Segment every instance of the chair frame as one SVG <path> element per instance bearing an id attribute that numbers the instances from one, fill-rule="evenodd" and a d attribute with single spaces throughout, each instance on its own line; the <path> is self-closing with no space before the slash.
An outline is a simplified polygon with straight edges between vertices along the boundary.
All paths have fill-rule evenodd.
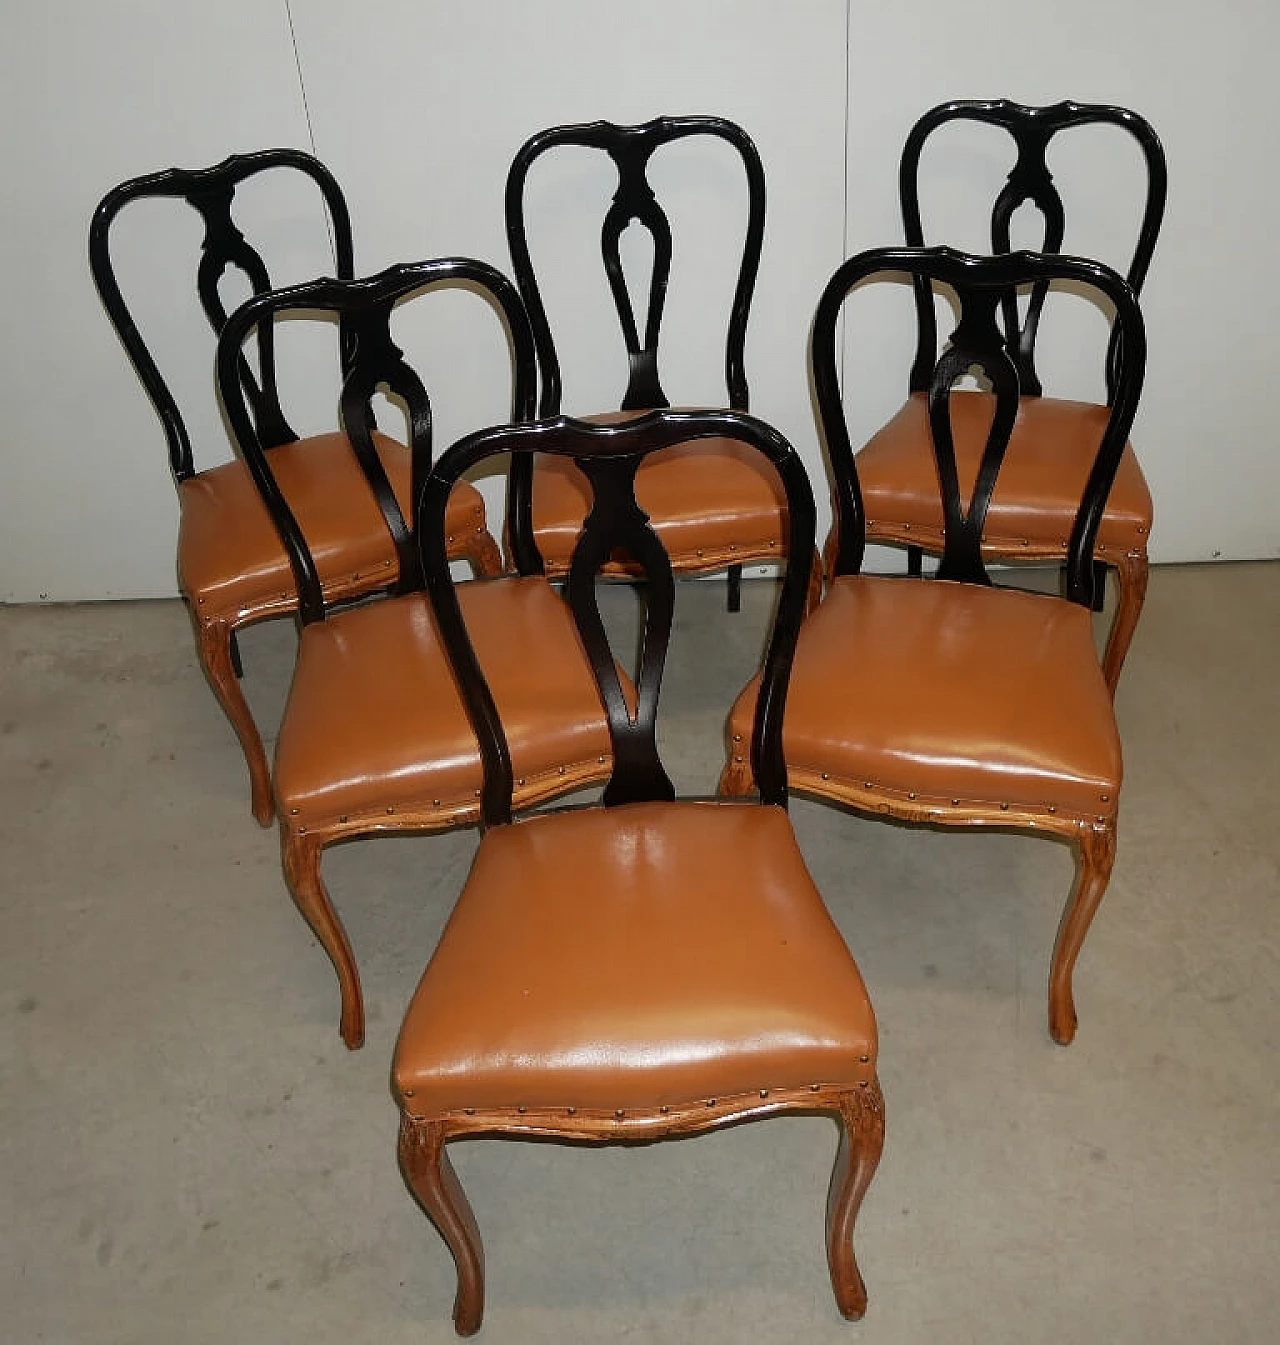
<path id="1" fill-rule="evenodd" d="M 870 279 L 904 272 L 912 276 L 916 294 L 937 284 L 948 286 L 959 299 L 960 318 L 949 345 L 932 370 L 927 386 L 933 445 L 943 497 L 946 542 L 936 579 L 992 586 L 984 563 L 983 526 L 1015 420 L 1020 392 L 1020 374 L 999 323 L 1002 295 L 1021 285 L 1068 281 L 1097 291 L 1115 307 L 1111 350 L 1115 351 L 1111 412 L 1079 509 L 1066 556 L 1066 599 L 1093 610 L 1099 579 L 1093 551 L 1107 498 L 1141 394 L 1146 352 L 1145 327 L 1135 294 L 1121 276 L 1102 264 L 1060 254 L 1017 252 L 981 258 L 944 248 L 883 248 L 861 253 L 838 268 L 820 298 L 811 335 L 810 362 L 834 486 L 835 526 L 834 577 L 859 575 L 867 542 L 865 513 L 838 380 L 837 321 L 849 293 Z M 872 815 L 935 825 L 1030 830 L 1062 837 L 1078 850 L 1080 874 L 1064 910 L 1050 968 L 1050 1035 L 1064 1046 L 1074 1038 L 1077 1022 L 1072 991 L 1073 967 L 1109 880 L 1115 856 L 1118 798 L 1102 796 L 1102 808 L 1085 815 L 1053 805 L 1030 807 L 999 800 L 926 801 L 876 783 L 811 778 L 808 772 L 791 786 Z M 976 365 L 990 379 L 997 399 L 996 411 L 970 502 L 962 505 L 948 404 L 955 380 Z M 720 791 L 733 797 L 752 789 L 752 770 L 733 743 Z"/>
<path id="2" fill-rule="evenodd" d="M 919 165 L 926 142 L 940 127 L 962 120 L 1003 128 L 1013 140 L 1018 158 L 993 206 L 991 218 L 992 252 L 1009 254 L 1011 216 L 1028 202 L 1042 214 L 1045 231 L 1042 253 L 1059 255 L 1063 240 L 1065 209 L 1046 159 L 1050 143 L 1062 130 L 1087 125 L 1109 125 L 1127 132 L 1139 145 L 1147 170 L 1147 191 L 1137 240 L 1125 277 L 1134 294 L 1139 295 L 1149 270 L 1167 201 L 1167 165 L 1162 145 L 1152 126 L 1135 112 L 1119 106 L 1064 101 L 1053 105 L 1033 106 L 1002 100 L 952 100 L 930 109 L 913 126 L 905 142 L 899 165 L 899 198 L 907 247 L 926 246 L 919 199 Z M 1144 547 L 1098 559 L 1100 569 L 1115 568 L 1119 601 L 1104 657 L 1104 674 L 1113 695 L 1145 601 L 1149 572 L 1148 553 Z M 1016 368 L 1023 397 L 1041 397 L 1043 389 L 1035 366 L 1035 341 L 1049 285 L 1042 283 L 1032 286 L 1024 319 L 1019 319 L 1016 294 L 1012 291 L 1002 300 L 1001 317 L 1007 350 Z M 936 318 L 927 286 L 916 285 L 918 347 L 908 383 L 912 393 L 928 391 L 937 352 Z M 909 574 L 920 575 L 923 551 L 930 550 L 909 527 L 883 518 L 867 526 L 871 541 L 906 546 Z M 989 545 L 986 553 L 993 559 L 1011 562 L 1062 559 L 1062 548 L 1031 541 L 1012 550 Z M 1106 361 L 1107 404 L 1114 395 L 1118 351 L 1114 337 Z M 1101 611 L 1104 593 L 1100 583 L 1094 608 Z"/>
<path id="3" fill-rule="evenodd" d="M 489 827 L 510 824 L 513 782 L 509 748 L 496 708 L 470 641 L 444 554 L 442 518 L 449 490 L 462 473 L 495 453 L 510 452 L 516 461 L 534 451 L 574 456 L 591 481 L 594 502 L 570 566 L 567 597 L 606 702 L 613 745 L 613 767 L 602 805 L 674 800 L 675 792 L 658 756 L 655 734 L 658 689 L 672 625 L 674 582 L 671 561 L 635 497 L 635 474 L 644 454 L 698 438 L 722 436 L 753 444 L 775 465 L 786 487 L 796 554 L 805 555 L 814 545 L 815 509 L 807 477 L 798 455 L 780 434 L 752 417 L 730 412 L 655 411 L 629 424 L 600 426 L 560 417 L 531 426 L 495 428 L 463 439 L 438 460 L 421 498 L 418 529 L 426 586 L 480 746 L 484 767 L 483 824 Z M 478 1330 L 484 1303 L 483 1253 L 476 1221 L 444 1148 L 451 1139 L 484 1134 L 545 1137 L 586 1143 L 639 1142 L 695 1134 L 738 1121 L 786 1112 L 835 1114 L 842 1132 L 827 1203 L 826 1243 L 832 1283 L 841 1313 L 852 1320 L 865 1312 L 866 1291 L 853 1254 L 852 1235 L 857 1212 L 878 1163 L 884 1136 L 884 1100 L 875 1076 L 849 1089 L 824 1085 L 697 1100 L 645 1110 L 598 1111 L 585 1108 L 469 1108 L 424 1119 L 402 1114 L 398 1153 L 407 1183 L 445 1239 L 459 1273 L 453 1320 L 460 1335 Z M 789 564 L 764 665 L 763 688 L 753 734 L 763 803 L 786 807 L 788 788 L 782 750 L 782 726 L 789 672 L 807 601 L 808 568 Z M 620 543 L 646 568 L 647 607 L 635 717 L 628 709 L 595 598 L 595 578 Z"/>
<path id="4" fill-rule="evenodd" d="M 464 284 L 480 291 L 504 320 L 514 353 L 512 417 L 518 421 L 532 419 L 537 389 L 532 337 L 520 298 L 512 283 L 489 264 L 466 258 L 448 258 L 393 266 L 367 280 L 324 279 L 252 298 L 229 318 L 218 345 L 217 377 L 228 419 L 248 466 L 284 542 L 295 577 L 301 625 L 324 620 L 345 595 L 325 594 L 303 531 L 271 472 L 269 449 L 262 443 L 238 373 L 244 343 L 286 313 L 336 313 L 350 335 L 351 349 L 340 401 L 342 426 L 381 506 L 399 551 L 401 579 L 390 590 L 400 594 L 421 590 L 420 554 L 385 475 L 372 440 L 377 425 L 371 399 L 381 385 L 405 401 L 416 500 L 432 467 L 432 411 L 427 391 L 390 336 L 389 322 L 396 303 L 429 288 Z M 365 1022 L 362 992 L 353 950 L 321 876 L 321 851 L 330 844 L 359 836 L 398 832 L 439 830 L 477 821 L 480 806 L 441 808 L 438 800 L 431 807 L 388 807 L 376 817 L 346 816 L 325 827 L 304 826 L 282 808 L 280 819 L 283 862 L 287 881 L 300 910 L 333 963 L 341 987 L 341 1036 L 352 1050 L 363 1044 Z M 567 776 L 548 783 L 528 799 L 532 804 L 586 783 Z M 450 559 L 455 555 L 442 530 L 442 542 Z"/>
<path id="5" fill-rule="evenodd" d="M 765 218 L 765 176 L 757 148 L 743 129 L 726 119 L 710 116 L 661 116 L 641 125 L 621 125 L 601 120 L 546 129 L 532 136 L 518 151 L 509 170 L 505 193 L 506 229 L 514 273 L 533 326 L 541 383 L 539 418 L 551 418 L 561 414 L 561 372 L 553 338 L 529 249 L 524 216 L 524 191 L 531 166 L 544 153 L 563 146 L 597 149 L 607 154 L 618 171 L 618 187 L 600 232 L 602 259 L 625 342 L 630 372 L 620 411 L 636 411 L 670 407 L 658 375 L 658 348 L 672 253 L 671 223 L 647 180 L 647 166 L 658 148 L 687 137 L 709 135 L 730 144 L 742 161 L 748 188 L 748 220 L 726 337 L 725 372 L 729 408 L 748 411 L 749 397 L 744 360 L 745 333 L 760 260 Z M 620 235 L 634 222 L 653 237 L 654 256 L 643 338 L 622 268 L 619 247 Z M 728 569 L 729 611 L 739 611 L 743 561 L 776 562 L 776 549 L 762 548 L 759 556 L 709 555 L 681 564 L 681 569 L 697 573 Z M 533 460 L 517 459 L 509 479 L 508 518 L 514 520 L 532 520 Z M 614 563 L 612 572 L 629 572 Z"/>
<path id="6" fill-rule="evenodd" d="M 157 198 L 182 199 L 198 213 L 205 229 L 196 276 L 198 300 L 216 338 L 230 320 L 219 293 L 219 283 L 230 268 L 244 274 L 255 297 L 272 289 L 266 263 L 235 223 L 232 212 L 237 186 L 262 172 L 279 169 L 299 172 L 316 184 L 328 213 L 337 278 L 348 281 L 354 274 L 352 231 L 348 207 L 336 179 L 316 157 L 292 148 L 274 148 L 247 154 L 234 154 L 212 167 L 194 170 L 170 168 L 124 181 L 106 194 L 93 214 L 89 235 L 90 268 L 103 305 L 163 426 L 175 486 L 197 475 L 189 433 L 180 410 L 129 309 L 111 264 L 110 234 L 118 215 L 135 201 Z M 298 595 L 285 592 L 233 613 L 208 614 L 197 594 L 184 594 L 193 622 L 201 664 L 219 702 L 240 741 L 250 775 L 253 814 L 264 827 L 273 817 L 270 774 L 263 742 L 240 685 L 242 670 L 236 632 L 253 623 L 294 613 Z M 299 440 L 282 411 L 277 388 L 273 329 L 264 325 L 257 330 L 257 378 L 242 352 L 236 373 L 251 409 L 257 441 L 269 449 Z M 492 536 L 468 538 L 466 551 L 458 553 L 484 574 L 502 573 L 502 559 Z M 353 356 L 352 333 L 339 328 L 341 366 L 345 375 Z M 367 576 L 347 596 L 375 591 L 384 586 L 379 576 Z"/>

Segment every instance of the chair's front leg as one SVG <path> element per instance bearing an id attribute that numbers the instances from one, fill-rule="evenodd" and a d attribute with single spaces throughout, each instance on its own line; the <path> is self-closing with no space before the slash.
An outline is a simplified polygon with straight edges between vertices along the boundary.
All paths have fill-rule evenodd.
<path id="1" fill-rule="evenodd" d="M 878 1165 L 883 1146 L 885 1126 L 883 1097 L 878 1082 L 874 1080 L 841 1096 L 840 1104 L 840 1141 L 828 1195 L 826 1226 L 827 1253 L 832 1285 L 840 1312 L 847 1320 L 858 1320 L 865 1314 L 868 1295 L 854 1255 L 853 1236 L 857 1213 Z"/>
<path id="2" fill-rule="evenodd" d="M 1081 870 L 1072 895 L 1064 909 L 1051 964 L 1049 998 L 1049 1023 L 1051 1036 L 1058 1044 L 1067 1045 L 1074 1039 L 1078 1021 L 1073 999 L 1072 982 L 1073 970 L 1085 937 L 1108 885 L 1116 853 L 1116 825 L 1113 818 L 1110 822 L 1081 826 L 1079 836 Z"/>
<path id="3" fill-rule="evenodd" d="M 456 1331 L 463 1336 L 475 1335 L 481 1325 L 484 1305 L 484 1265 L 483 1248 L 474 1214 L 445 1151 L 446 1129 L 444 1122 L 419 1120 L 402 1115 L 399 1142 L 400 1163 L 408 1185 L 443 1237 L 454 1258 L 458 1279 L 453 1316 Z"/>

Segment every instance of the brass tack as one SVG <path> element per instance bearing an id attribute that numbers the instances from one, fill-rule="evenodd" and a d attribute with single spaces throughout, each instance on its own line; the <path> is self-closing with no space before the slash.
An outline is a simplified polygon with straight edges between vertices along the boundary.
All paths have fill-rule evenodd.
<path id="1" fill-rule="evenodd" d="M 741 733 L 735 733 L 733 736 L 733 742 L 740 742 L 742 737 Z"/>
<path id="2" fill-rule="evenodd" d="M 1102 794 L 1100 797 L 1101 802 L 1105 803 L 1109 801 L 1109 794 Z"/>
<path id="3" fill-rule="evenodd" d="M 519 777 L 517 782 L 519 786 L 524 786 L 527 780 L 523 777 Z"/>
<path id="4" fill-rule="evenodd" d="M 623 1109 L 617 1109 L 615 1112 L 615 1119 L 623 1119 L 625 1113 Z"/>
<path id="5" fill-rule="evenodd" d="M 565 765 L 558 766 L 558 774 L 562 776 L 565 774 L 566 770 Z"/>
<path id="6" fill-rule="evenodd" d="M 466 1115 L 471 1116 L 475 1114 L 475 1108 L 465 1108 L 464 1110 Z"/>
<path id="7" fill-rule="evenodd" d="M 869 780 L 864 782 L 864 788 L 867 790 L 871 790 L 873 787 L 873 782 Z"/>
<path id="8" fill-rule="evenodd" d="M 668 1114 L 670 1109 L 668 1105 L 664 1105 L 659 1109 L 663 1115 Z"/>
<path id="9" fill-rule="evenodd" d="M 766 1089 L 761 1089 L 759 1094 L 762 1099 L 769 1097 L 769 1091 L 766 1087 Z"/>
<path id="10" fill-rule="evenodd" d="M 347 823 L 348 819 L 347 815 L 343 815 L 339 817 L 340 823 Z"/>
<path id="11" fill-rule="evenodd" d="M 569 1116 L 576 1115 L 577 1110 L 576 1106 L 569 1106 L 567 1109 Z"/>
<path id="12" fill-rule="evenodd" d="M 958 806 L 960 801 L 959 798 L 953 798 L 951 801 L 952 806 Z"/>
<path id="13" fill-rule="evenodd" d="M 404 1089 L 404 1096 L 411 1099 L 414 1095 L 414 1089 Z"/>
<path id="14" fill-rule="evenodd" d="M 1002 802 L 1000 805 L 1001 810 L 1008 810 L 1009 806 L 1008 802 Z"/>
<path id="15" fill-rule="evenodd" d="M 204 605 L 206 600 L 206 599 L 202 597 L 197 599 L 198 605 Z"/>
<path id="16" fill-rule="evenodd" d="M 454 537 L 451 535 L 447 535 L 447 543 L 451 543 L 454 541 Z"/>
<path id="17" fill-rule="evenodd" d="M 698 549 L 695 554 L 699 557 L 703 556 L 703 549 Z"/>
<path id="18" fill-rule="evenodd" d="M 392 563 L 390 559 L 386 559 L 383 563 L 384 568 L 389 568 Z"/>
<path id="19" fill-rule="evenodd" d="M 298 808 L 295 807 L 290 809 L 290 814 L 296 816 L 299 812 Z"/>
<path id="20" fill-rule="evenodd" d="M 517 1107 L 518 1113 L 524 1115 L 527 1111 L 527 1107 L 522 1105 Z"/>
<path id="21" fill-rule="evenodd" d="M 824 781 L 829 779 L 829 773 L 824 772 L 821 777 Z"/>
<path id="22" fill-rule="evenodd" d="M 1048 805 L 1048 813 L 1052 814 L 1056 813 L 1056 805 Z"/>
<path id="23" fill-rule="evenodd" d="M 904 530 L 910 531 L 912 526 L 909 522 L 904 525 Z"/>
<path id="24" fill-rule="evenodd" d="M 811 1085 L 811 1091 L 816 1092 L 820 1090 L 820 1083 L 815 1083 Z"/>
<path id="25" fill-rule="evenodd" d="M 1020 540 L 1023 547 L 1028 547 L 1029 543 L 1028 539 L 1024 538 Z"/>
<path id="26" fill-rule="evenodd" d="M 304 825 L 299 828 L 299 834 L 304 836 L 307 832 L 307 829 Z"/>
<path id="27" fill-rule="evenodd" d="M 771 539 L 768 543 L 769 547 L 774 547 L 777 545 L 776 540 Z"/>
<path id="28" fill-rule="evenodd" d="M 716 1098 L 712 1098 L 707 1101 L 708 1108 L 713 1108 L 716 1104 Z"/>
<path id="29" fill-rule="evenodd" d="M 440 807 L 440 799 L 437 798 L 432 801 L 434 807 Z"/>
<path id="30" fill-rule="evenodd" d="M 474 798 L 481 798 L 481 792 L 478 788 L 474 792 Z"/>
<path id="31" fill-rule="evenodd" d="M 864 1054 L 859 1057 L 861 1063 L 868 1063 L 870 1059 L 869 1054 Z"/>
<path id="32" fill-rule="evenodd" d="M 730 548 L 728 548 L 732 551 L 736 551 L 736 544 L 730 544 Z"/>
<path id="33" fill-rule="evenodd" d="M 1097 815 L 1097 822 L 1102 823 L 1106 821 L 1105 815 Z"/>
<path id="34" fill-rule="evenodd" d="M 859 1088 L 866 1089 L 869 1085 L 869 1081 L 864 1080 L 859 1082 Z"/>
<path id="35" fill-rule="evenodd" d="M 605 756 L 601 754 L 598 758 L 599 764 L 604 764 L 605 760 Z"/>
<path id="36" fill-rule="evenodd" d="M 917 796 L 916 791 L 910 791 L 908 794 L 908 798 L 911 800 L 915 800 Z"/>
<path id="37" fill-rule="evenodd" d="M 385 811 L 389 815 L 394 813 L 394 806 L 388 806 Z"/>
<path id="38" fill-rule="evenodd" d="M 359 572 L 354 572 L 351 577 L 351 580 L 354 581 L 359 580 L 360 576 Z"/>

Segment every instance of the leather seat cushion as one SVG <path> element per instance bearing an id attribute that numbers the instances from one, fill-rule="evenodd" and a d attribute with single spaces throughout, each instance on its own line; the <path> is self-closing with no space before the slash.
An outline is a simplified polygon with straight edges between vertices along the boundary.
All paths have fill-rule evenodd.
<path id="1" fill-rule="evenodd" d="M 244 461 L 235 459 L 180 483 L 181 518 L 178 555 L 181 590 L 195 602 L 200 618 L 248 616 L 258 608 L 296 597 L 296 587 L 284 546 Z M 269 459 L 279 485 L 301 527 L 326 590 L 344 593 L 369 591 L 395 582 L 399 570 L 394 544 L 373 494 L 345 435 L 338 431 L 269 449 Z M 374 442 L 407 523 L 412 526 L 410 453 L 403 445 L 379 433 Z M 484 501 L 476 488 L 463 481 L 451 495 L 447 520 L 449 532 L 457 537 L 485 528 Z"/>
<path id="2" fill-rule="evenodd" d="M 637 804 L 545 814 L 485 833 L 466 885 L 413 998 L 398 1043 L 393 1074 L 409 1114 L 424 1116 L 465 1108 L 655 1108 L 769 1090 L 874 1078 L 877 1024 L 861 977 L 809 874 L 784 809 L 760 805 L 678 802 Z"/>
<path id="3" fill-rule="evenodd" d="M 786 552 L 786 508 L 783 488 L 769 462 L 755 449 L 728 439 L 712 438 L 673 446 L 647 456 L 637 472 L 636 493 L 676 567 L 686 569 L 728 564 L 741 553 L 751 560 Z M 567 569 L 592 497 L 589 482 L 569 459 L 540 454 L 535 457 L 533 480 L 533 516 L 536 542 L 550 572 L 561 573 Z M 583 418 L 596 423 L 618 423 L 644 413 L 624 412 Z"/>
<path id="4" fill-rule="evenodd" d="M 1080 502 L 1109 415 L 1107 408 L 1095 404 L 1046 398 L 1022 398 L 1012 434 L 984 528 L 988 550 L 1017 552 L 1027 543 L 1065 551 Z M 925 549 L 941 549 L 942 509 L 925 393 L 913 394 L 895 416 L 857 453 L 856 464 L 866 512 L 868 538 L 872 540 L 885 525 L 910 523 Z M 1132 445 L 1126 445 L 1099 532 L 1100 560 L 1109 553 L 1146 552 L 1153 516 L 1151 495 Z M 963 508 L 967 508 L 994 411 L 993 394 L 958 390 L 950 402 Z"/>
<path id="5" fill-rule="evenodd" d="M 294 824 L 312 826 L 360 815 L 441 808 L 444 822 L 450 808 L 466 807 L 474 816 L 482 777 L 479 749 L 424 593 L 377 601 L 305 627 L 276 750 L 275 787 L 281 813 Z M 516 789 L 516 801 L 539 785 L 588 770 L 592 779 L 606 779 L 612 757 L 604 709 L 568 607 L 543 578 L 510 578 L 460 584 L 457 591 L 469 632 L 507 733 L 514 771 L 525 783 Z"/>
<path id="6" fill-rule="evenodd" d="M 1122 775 L 1121 747 L 1112 707 L 1095 651 L 1089 612 L 1060 598 L 968 584 L 859 575 L 838 578 L 802 629 L 785 712 L 784 749 L 790 782 L 797 788 L 830 795 L 836 783 L 871 784 L 920 803 L 1006 803 L 1091 817 L 1114 814 Z M 748 758 L 758 678 L 744 692 L 730 715 L 735 757 Z"/>

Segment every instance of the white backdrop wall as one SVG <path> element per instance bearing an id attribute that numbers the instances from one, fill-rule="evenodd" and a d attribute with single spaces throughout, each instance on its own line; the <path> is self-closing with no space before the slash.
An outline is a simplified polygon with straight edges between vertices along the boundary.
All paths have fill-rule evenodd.
<path id="1" fill-rule="evenodd" d="M 5 473 L 0 491 L 0 599 L 21 602 L 172 594 L 176 512 L 159 425 L 100 308 L 84 260 L 88 217 L 103 191 L 124 177 L 171 164 L 201 167 L 233 151 L 286 143 L 316 150 L 344 184 L 353 212 L 358 270 L 450 252 L 481 256 L 507 269 L 501 190 L 511 154 L 531 131 L 565 121 L 715 111 L 742 123 L 759 145 L 770 189 L 765 248 L 746 352 L 753 410 L 778 424 L 804 452 L 824 504 L 826 491 L 803 362 L 809 318 L 822 283 L 846 253 L 901 237 L 896 198 L 897 153 L 911 121 L 928 105 L 953 96 L 1114 101 L 1140 109 L 1160 130 L 1171 164 L 1170 208 L 1145 297 L 1151 349 L 1146 393 L 1134 434 L 1157 500 L 1156 557 L 1163 560 L 1280 556 L 1280 463 L 1268 414 L 1272 293 L 1280 263 L 1269 244 L 1277 151 L 1270 58 L 1280 24 L 1266 0 L 1227 0 L 1212 11 L 1171 0 L 1155 20 L 1145 0 L 1080 0 L 1072 6 L 981 0 L 960 12 L 938 0 L 891 7 L 858 0 L 654 0 L 642 7 L 603 0 L 495 7 L 454 0 L 223 0 L 215 7 L 146 0 L 14 3 L 0 55 L 1 163 L 9 189 L 0 210 L 10 320 L 0 341 Z M 673 401 L 722 398 L 722 332 L 733 250 L 741 244 L 742 174 L 719 147 L 679 146 L 653 168 L 669 200 L 677 238 L 662 377 Z M 596 250 L 597 208 L 612 186 L 602 166 L 571 156 L 531 178 L 534 260 L 548 271 L 550 316 L 561 341 L 567 411 L 616 404 L 626 372 Z M 229 453 L 212 392 L 212 347 L 194 304 L 189 256 L 200 226 L 156 205 L 121 216 L 119 259 L 131 297 L 190 418 L 199 464 Z M 401 336 L 435 396 L 440 440 L 506 415 L 508 363 L 491 314 L 467 295 L 447 295 L 411 309 Z M 1083 131 L 1052 162 L 1068 204 L 1068 247 L 1124 264 L 1137 205 L 1133 151 Z M 908 305 L 859 308 L 847 328 L 846 388 L 854 430 L 871 428 L 902 396 L 910 343 Z M 942 219 L 949 241 L 981 247 L 991 189 L 1010 165 L 1000 141 L 962 134 L 927 161 L 926 221 Z M 328 241 L 306 194 L 279 186 L 244 196 L 245 217 L 283 283 L 332 270 Z M 1046 324 L 1042 375 L 1065 394 L 1098 395 L 1100 317 L 1077 300 Z M 286 405 L 301 431 L 332 424 L 336 394 L 327 336 L 297 328 L 282 349 Z M 1086 184 L 1080 207 L 1071 211 L 1073 181 Z M 484 483 L 496 513 L 499 483 Z"/>

